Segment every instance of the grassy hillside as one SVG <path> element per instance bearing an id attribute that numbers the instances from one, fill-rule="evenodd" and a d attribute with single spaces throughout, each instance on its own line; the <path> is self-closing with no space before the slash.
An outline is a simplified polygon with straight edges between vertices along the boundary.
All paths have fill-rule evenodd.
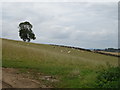
<path id="1" fill-rule="evenodd" d="M 31 72 L 36 73 L 42 73 L 46 75 L 51 75 L 55 77 L 58 81 L 56 82 L 44 81 L 44 83 L 52 85 L 54 87 L 66 87 L 73 88 L 94 87 L 95 83 L 96 77 L 99 71 L 108 67 L 109 66 L 118 66 L 118 58 L 116 57 L 103 55 L 86 51 L 82 50 L 78 50 L 70 48 L 61 47 L 42 44 L 29 43 L 18 41 L 3 39 L 2 40 L 2 66 L 5 67 L 18 68 L 23 70 L 24 71 L 31 70 Z M 34 74 L 35 78 L 39 80 L 39 75 Z"/>

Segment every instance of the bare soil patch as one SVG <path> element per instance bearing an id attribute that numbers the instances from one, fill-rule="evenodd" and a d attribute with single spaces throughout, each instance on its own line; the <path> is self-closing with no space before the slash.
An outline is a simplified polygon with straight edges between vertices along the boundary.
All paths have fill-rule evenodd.
<path id="1" fill-rule="evenodd" d="M 35 80 L 30 77 L 30 75 L 19 73 L 20 72 L 16 69 L 12 68 L 2 68 L 2 88 L 46 88 L 45 84 L 44 86 L 40 81 Z"/>

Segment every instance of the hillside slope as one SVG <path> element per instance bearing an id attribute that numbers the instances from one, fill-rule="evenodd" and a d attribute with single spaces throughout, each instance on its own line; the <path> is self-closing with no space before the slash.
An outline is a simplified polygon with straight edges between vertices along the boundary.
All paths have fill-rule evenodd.
<path id="1" fill-rule="evenodd" d="M 49 75 L 55 78 L 56 80 L 55 82 L 50 80 L 43 80 L 44 83 L 52 85 L 54 87 L 69 87 L 71 88 L 76 87 L 80 88 L 81 87 L 93 87 L 94 81 L 97 74 L 96 72 L 104 68 L 106 68 L 109 66 L 118 66 L 118 58 L 116 57 L 103 55 L 95 53 L 82 50 L 77 50 L 75 49 L 62 47 L 49 45 L 41 44 L 30 43 L 12 40 L 2 39 L 2 65 L 3 67 L 16 68 L 20 69 L 25 72 L 25 71 L 30 70 L 35 73 L 39 73 L 39 72 L 46 75 Z M 34 75 L 36 74 L 31 73 L 37 80 L 42 80 L 40 79 L 39 79 L 39 75 Z"/>

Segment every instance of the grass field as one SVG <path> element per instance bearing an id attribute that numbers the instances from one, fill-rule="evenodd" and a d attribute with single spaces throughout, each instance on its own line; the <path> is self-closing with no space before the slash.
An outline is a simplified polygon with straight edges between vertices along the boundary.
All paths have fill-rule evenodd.
<path id="1" fill-rule="evenodd" d="M 28 43 L 20 41 L 16 41 L 12 40 L 2 39 L 2 67 L 17 68 L 21 70 L 21 73 L 27 71 L 27 70 L 31 70 L 32 73 L 31 73 L 35 78 L 39 80 L 39 75 L 35 74 L 36 73 L 42 73 L 46 75 L 50 75 L 55 77 L 58 81 L 57 82 L 43 81 L 46 84 L 48 84 L 54 87 L 61 88 L 94 88 L 95 84 L 96 76 L 97 76 L 99 71 L 108 67 L 111 66 L 115 67 L 118 66 L 118 59 L 117 57 L 109 56 L 104 55 L 86 51 L 82 50 L 78 50 L 70 48 L 55 46 L 42 44 Z"/>
<path id="2" fill-rule="evenodd" d="M 118 52 L 113 52 L 101 51 L 97 51 L 100 52 L 110 54 L 114 55 L 118 55 L 116 56 L 120 55 L 120 53 Z"/>

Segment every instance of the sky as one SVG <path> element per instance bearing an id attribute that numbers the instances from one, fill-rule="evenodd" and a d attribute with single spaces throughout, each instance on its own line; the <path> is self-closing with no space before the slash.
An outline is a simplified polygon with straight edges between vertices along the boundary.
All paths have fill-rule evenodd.
<path id="1" fill-rule="evenodd" d="M 71 46 L 83 48 L 110 48 L 108 47 L 117 48 L 118 46 L 118 3 L 116 2 L 3 2 L 1 7 L 2 7 L 2 11 L 0 11 L 1 14 L 2 12 L 2 18 L 0 18 L 0 22 L 2 22 L 2 36 L 0 32 L 0 37 L 4 38 L 17 40 L 21 40 L 18 34 L 19 29 L 18 27 L 19 23 L 26 21 L 28 21 L 33 25 L 33 29 L 32 29 L 36 36 L 36 40 L 34 40 L 30 41 L 36 43 L 49 44 L 53 44 Z"/>

